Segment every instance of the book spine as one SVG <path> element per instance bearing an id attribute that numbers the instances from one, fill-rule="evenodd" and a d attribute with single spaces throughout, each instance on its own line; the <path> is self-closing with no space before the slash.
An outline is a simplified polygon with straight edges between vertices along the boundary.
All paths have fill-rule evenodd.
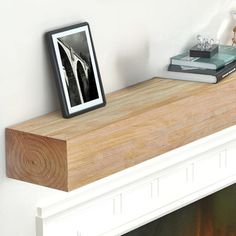
<path id="1" fill-rule="evenodd" d="M 216 75 L 217 81 L 218 82 L 222 80 L 231 74 L 235 72 L 236 72 L 236 65 L 234 62 L 234 65 L 231 65 L 233 66 L 226 69 L 228 70 L 224 70 L 220 72 L 220 73 Z"/>
<path id="2" fill-rule="evenodd" d="M 211 75 L 215 76 L 216 74 L 216 70 L 205 69 L 189 67 L 185 67 L 185 70 L 184 67 L 178 65 L 174 65 L 170 64 L 168 67 L 168 71 L 178 72 L 187 73 L 201 74 L 206 75 Z"/>

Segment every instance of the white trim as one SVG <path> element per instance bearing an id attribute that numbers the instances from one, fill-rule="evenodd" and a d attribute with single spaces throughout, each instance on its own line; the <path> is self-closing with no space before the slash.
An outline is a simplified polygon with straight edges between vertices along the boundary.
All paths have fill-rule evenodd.
<path id="1" fill-rule="evenodd" d="M 217 183 L 192 194 L 180 199 L 154 211 L 148 214 L 142 216 L 125 224 L 121 225 L 121 226 L 103 234 L 101 235 L 104 236 L 111 236 L 124 234 L 142 226 L 149 223 L 170 213 L 188 205 L 203 198 L 232 185 L 236 183 L 236 176 L 233 176 L 223 181 Z"/>
<path id="2" fill-rule="evenodd" d="M 236 170 L 232 169 L 232 163 L 227 165 L 227 161 L 236 164 L 236 159 L 229 156 L 236 154 L 236 126 L 234 126 L 159 156 L 135 166 L 66 194 L 59 199 L 41 203 L 37 210 L 37 219 L 41 219 L 41 225 L 39 224 L 38 228 L 45 229 L 45 234 L 39 232 L 36 236 L 50 236 L 47 233 L 48 221 L 57 221 L 60 217 L 68 215 L 73 216 L 73 214 L 77 215 L 81 212 L 98 207 L 103 204 L 111 208 L 111 212 L 114 212 L 113 228 L 102 229 L 97 235 L 117 235 L 128 231 L 150 221 L 186 205 L 236 182 Z M 150 204 L 142 208 L 138 204 L 138 198 L 136 201 L 135 191 L 149 200 L 148 191 L 150 190 Z M 137 200 L 137 216 L 131 215 L 126 211 L 129 206 L 128 201 L 130 201 L 130 208 Z M 208 168 L 211 168 L 211 177 L 208 173 Z M 87 235 L 86 232 L 80 232 L 82 236 Z M 172 197 L 170 191 L 175 193 Z M 83 225 L 81 225 L 82 231 L 84 230 Z M 202 173 L 198 172 L 203 169 Z M 170 187 L 165 188 L 166 185 Z M 204 173 L 204 167 L 206 172 Z M 68 217 L 68 223 L 70 222 Z"/>

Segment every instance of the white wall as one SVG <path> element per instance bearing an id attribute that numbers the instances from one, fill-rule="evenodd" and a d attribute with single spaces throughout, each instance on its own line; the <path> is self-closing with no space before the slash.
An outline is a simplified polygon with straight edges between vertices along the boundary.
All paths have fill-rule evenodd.
<path id="1" fill-rule="evenodd" d="M 229 11 L 232 7 L 232 0 L 215 0 L 213 5 L 212 0 L 181 0 L 177 1 L 145 0 L 84 0 L 42 0 L 38 1 L 26 0 L 8 0 L 1 2 L 0 13 L 0 27 L 1 31 L 0 52 L 0 107 L 1 111 L 0 122 L 0 236 L 31 236 L 35 235 L 34 219 L 36 206 L 38 202 L 48 198 L 52 198 L 67 194 L 58 191 L 5 178 L 4 128 L 8 126 L 57 109 L 58 104 L 50 66 L 43 37 L 44 32 L 57 28 L 84 21 L 89 21 L 91 28 L 102 77 L 106 93 L 149 78 L 159 74 L 168 61 L 169 57 L 192 45 L 192 41 L 197 34 L 207 32 L 211 35 L 219 37 L 225 41 L 231 34 L 229 30 L 232 25 Z M 227 37 L 223 36 L 226 29 Z"/>

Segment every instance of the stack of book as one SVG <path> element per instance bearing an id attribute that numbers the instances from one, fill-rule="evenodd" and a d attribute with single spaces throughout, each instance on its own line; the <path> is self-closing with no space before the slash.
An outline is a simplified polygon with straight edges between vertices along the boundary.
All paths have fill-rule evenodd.
<path id="1" fill-rule="evenodd" d="M 211 83 L 216 83 L 223 79 L 232 73 L 236 71 L 236 47 L 232 46 L 224 45 L 219 45 L 213 54 L 209 52 L 208 54 L 204 51 L 197 53 L 197 51 L 191 50 L 188 52 L 172 57 L 170 64 L 168 68 L 168 72 L 167 74 L 169 78 L 183 80 L 195 81 Z"/>

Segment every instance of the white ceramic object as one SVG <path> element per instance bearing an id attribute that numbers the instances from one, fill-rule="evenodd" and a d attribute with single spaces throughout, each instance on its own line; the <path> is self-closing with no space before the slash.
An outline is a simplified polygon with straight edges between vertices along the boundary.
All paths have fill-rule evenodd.
<path id="1" fill-rule="evenodd" d="M 236 11 L 235 11 L 231 13 L 234 20 L 236 21 Z"/>

